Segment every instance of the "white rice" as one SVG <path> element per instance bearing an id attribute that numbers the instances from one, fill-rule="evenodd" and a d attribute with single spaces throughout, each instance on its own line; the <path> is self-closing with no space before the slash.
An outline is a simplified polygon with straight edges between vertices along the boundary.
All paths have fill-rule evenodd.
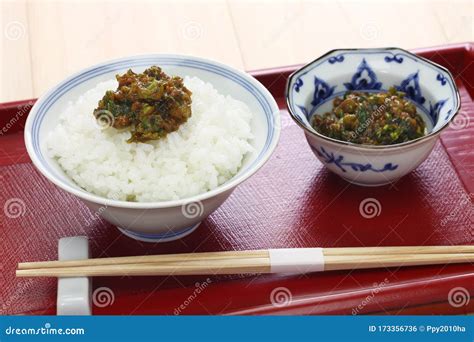
<path id="1" fill-rule="evenodd" d="M 70 104 L 60 116 L 59 123 L 47 138 L 47 147 L 51 157 L 55 158 L 69 177 L 83 189 L 101 196 L 118 200 L 125 200 L 131 196 L 137 201 L 142 202 L 182 199 L 214 189 L 234 176 L 241 166 L 245 154 L 253 150 L 250 144 L 252 137 L 251 126 L 252 114 L 246 104 L 231 97 L 219 94 L 213 86 L 195 77 L 185 77 L 185 84 L 192 92 L 192 116 L 178 131 L 168 134 L 166 138 L 146 143 L 127 143 L 126 141 L 131 135 L 129 131 L 119 131 L 113 128 L 102 129 L 96 121 L 92 113 L 98 101 L 108 89 L 116 89 L 118 83 L 114 80 L 101 83 Z"/>

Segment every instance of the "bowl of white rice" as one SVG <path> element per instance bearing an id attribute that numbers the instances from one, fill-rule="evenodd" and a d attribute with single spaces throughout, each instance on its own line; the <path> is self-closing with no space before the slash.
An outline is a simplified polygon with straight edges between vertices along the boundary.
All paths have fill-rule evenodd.
<path id="1" fill-rule="evenodd" d="M 137 56 L 110 61 L 85 69 L 61 82 L 38 100 L 29 114 L 25 128 L 25 141 L 28 153 L 36 168 L 49 180 L 63 190 L 80 198 L 95 216 L 100 216 L 116 226 L 127 236 L 141 241 L 162 242 L 182 238 L 196 229 L 202 221 L 222 204 L 237 186 L 253 174 L 267 161 L 278 143 L 280 122 L 278 105 L 266 88 L 248 74 L 217 62 L 191 56 L 158 54 Z M 115 75 L 124 73 L 129 69 L 139 73 L 153 65 L 161 67 L 166 74 L 183 78 L 185 86 L 192 92 L 191 103 L 192 116 L 175 131 L 158 140 L 143 142 L 127 142 L 131 134 L 128 130 L 121 130 L 105 125 L 94 117 L 93 110 L 106 91 L 117 88 Z"/>

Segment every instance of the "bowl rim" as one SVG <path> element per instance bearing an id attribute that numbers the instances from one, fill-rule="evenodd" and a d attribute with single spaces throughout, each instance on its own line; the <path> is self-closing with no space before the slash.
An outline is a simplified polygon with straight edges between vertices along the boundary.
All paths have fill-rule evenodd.
<path id="1" fill-rule="evenodd" d="M 187 54 L 178 54 L 158 53 L 156 54 L 141 54 L 107 60 L 82 69 L 64 78 L 53 86 L 38 99 L 30 111 L 25 123 L 24 132 L 24 139 L 28 155 L 37 169 L 50 181 L 60 188 L 78 197 L 83 200 L 104 206 L 132 209 L 155 209 L 179 207 L 191 203 L 201 202 L 233 189 L 258 171 L 269 159 L 278 144 L 280 136 L 280 110 L 274 98 L 265 86 L 252 76 L 246 72 L 212 59 L 194 56 Z M 267 126 L 269 130 L 273 129 L 273 138 L 270 142 L 267 149 L 260 158 L 255 160 L 255 164 L 238 177 L 234 176 L 226 182 L 211 190 L 200 194 L 176 200 L 144 202 L 130 202 L 112 199 L 97 195 L 84 189 L 77 189 L 67 183 L 59 181 L 55 176 L 45 169 L 37 156 L 33 147 L 33 141 L 31 132 L 33 121 L 37 114 L 39 106 L 47 99 L 57 92 L 62 86 L 89 71 L 96 68 L 104 67 L 113 63 L 124 61 L 128 61 L 147 58 L 179 58 L 197 61 L 220 67 L 240 76 L 253 85 L 268 102 L 275 124 Z"/>
<path id="2" fill-rule="evenodd" d="M 288 77 L 285 88 L 285 100 L 288 111 L 291 117 L 295 122 L 299 126 L 306 132 L 317 138 L 321 138 L 335 144 L 365 150 L 395 150 L 395 149 L 411 145 L 420 144 L 429 139 L 437 136 L 453 121 L 460 111 L 461 103 L 459 91 L 451 72 L 446 68 L 424 57 L 415 54 L 405 49 L 396 47 L 383 47 L 379 48 L 346 48 L 332 49 L 319 57 L 297 69 Z M 388 51 L 397 50 L 405 53 L 417 59 L 419 59 L 429 64 L 446 72 L 450 79 L 450 81 L 453 85 L 456 97 L 456 105 L 455 112 L 451 118 L 451 119 L 444 123 L 442 127 L 435 132 L 431 132 L 419 138 L 400 143 L 389 145 L 377 145 L 359 144 L 340 140 L 328 137 L 301 123 L 293 112 L 290 105 L 290 85 L 294 77 L 299 73 L 308 67 L 331 54 L 340 51 Z"/>

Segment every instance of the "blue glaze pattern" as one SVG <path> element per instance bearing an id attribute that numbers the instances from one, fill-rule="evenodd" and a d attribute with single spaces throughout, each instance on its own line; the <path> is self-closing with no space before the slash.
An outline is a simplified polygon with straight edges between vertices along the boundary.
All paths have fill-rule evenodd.
<path id="1" fill-rule="evenodd" d="M 298 105 L 298 107 L 303 113 L 308 120 L 314 113 L 314 112 L 319 105 L 332 96 L 334 92 L 335 86 L 331 86 L 323 80 L 315 76 L 314 83 L 314 88 L 312 100 L 310 110 L 305 106 Z"/>
<path id="2" fill-rule="evenodd" d="M 385 56 L 384 60 L 388 63 L 395 62 L 399 64 L 401 64 L 402 63 L 404 59 L 403 58 L 400 54 L 395 54 L 391 53 L 389 56 Z"/>
<path id="3" fill-rule="evenodd" d="M 345 92 L 354 90 L 371 92 L 386 91 L 393 86 L 406 93 L 407 98 L 411 100 L 430 123 L 430 127 L 434 133 L 444 126 L 438 121 L 441 115 L 444 122 L 452 118 L 459 106 L 459 99 L 454 82 L 439 68 L 407 52 L 395 49 L 383 49 L 363 50 L 347 50 L 335 51 L 313 62 L 292 77 L 291 88 L 287 89 L 291 115 L 304 126 L 308 126 L 311 118 L 320 108 L 337 96 L 343 96 Z M 376 66 L 382 68 L 383 72 L 378 72 L 372 68 Z M 385 74 L 389 69 L 390 78 Z M 433 94 L 442 93 L 433 98 Z"/>
<path id="4" fill-rule="evenodd" d="M 358 67 L 352 78 L 350 83 L 343 83 L 347 90 L 380 90 L 382 86 L 382 82 L 378 82 L 377 77 L 375 73 L 368 64 L 364 58 L 361 63 Z"/>
<path id="5" fill-rule="evenodd" d="M 313 100 L 312 98 L 311 104 L 313 107 L 317 106 L 323 102 L 330 97 L 334 92 L 335 86 L 330 86 L 328 83 L 321 79 L 315 76 L 314 85 Z"/>
<path id="6" fill-rule="evenodd" d="M 439 115 L 440 112 L 443 107 L 447 101 L 449 99 L 444 99 L 437 102 L 433 105 L 430 103 L 429 115 L 431 119 L 435 122 L 437 122 Z"/>
<path id="7" fill-rule="evenodd" d="M 300 89 L 303 85 L 304 84 L 302 79 L 300 78 L 298 78 L 295 83 L 294 86 L 295 91 L 298 92 L 299 92 Z"/>
<path id="8" fill-rule="evenodd" d="M 303 113 L 305 117 L 309 120 L 310 116 L 310 114 L 307 109 L 306 106 L 297 105 L 297 106 Z M 314 110 L 314 107 L 313 108 Z"/>
<path id="9" fill-rule="evenodd" d="M 440 73 L 439 73 L 436 78 L 436 80 L 440 82 L 442 86 L 446 85 L 447 81 L 446 77 Z"/>
<path id="10" fill-rule="evenodd" d="M 344 57 L 341 53 L 340 55 L 334 56 L 329 58 L 328 61 L 330 64 L 334 64 L 339 62 L 340 63 L 344 61 Z"/>
<path id="11" fill-rule="evenodd" d="M 451 115 L 452 111 L 452 109 L 450 109 L 446 114 L 445 118 L 443 119 L 446 121 L 448 121 Z"/>
<path id="12" fill-rule="evenodd" d="M 403 80 L 399 86 L 396 86 L 396 89 L 405 93 L 406 93 L 406 97 L 410 99 L 416 103 L 420 105 L 424 104 L 426 100 L 423 96 L 419 84 L 419 70 L 415 73 L 411 74 L 404 80 Z"/>
<path id="13" fill-rule="evenodd" d="M 398 167 L 398 165 L 391 163 L 387 163 L 381 168 L 377 168 L 373 167 L 371 163 L 364 163 L 366 164 L 351 162 L 344 162 L 344 155 L 337 155 L 332 152 L 327 152 L 322 146 L 318 148 L 320 149 L 312 148 L 317 155 L 323 159 L 324 163 L 329 164 L 335 164 L 342 172 L 347 172 L 346 167 L 350 167 L 354 171 L 363 172 L 370 171 L 378 173 L 383 172 L 396 170 Z"/>

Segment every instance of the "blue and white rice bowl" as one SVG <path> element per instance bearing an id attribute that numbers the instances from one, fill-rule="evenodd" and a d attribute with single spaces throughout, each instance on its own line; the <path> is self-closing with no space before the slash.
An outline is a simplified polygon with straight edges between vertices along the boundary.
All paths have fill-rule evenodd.
<path id="1" fill-rule="evenodd" d="M 278 143 L 280 120 L 278 107 L 274 99 L 264 86 L 248 74 L 217 62 L 192 56 L 159 54 L 138 56 L 110 61 L 85 69 L 61 82 L 38 100 L 28 116 L 25 128 L 25 141 L 28 153 L 36 168 L 48 179 L 62 189 L 78 197 L 97 215 L 117 226 L 126 235 L 138 240 L 157 242 L 174 240 L 185 236 L 193 231 L 199 223 L 222 204 L 237 186 L 253 174 L 267 161 Z M 51 157 L 47 144 L 48 138 L 59 122 L 61 116 L 70 104 L 102 82 L 114 79 L 116 74 L 122 74 L 131 68 L 138 73 L 153 65 L 160 66 L 168 75 L 193 76 L 211 84 L 221 94 L 228 95 L 244 103 L 252 113 L 251 130 L 253 138 L 249 142 L 253 150 L 244 155 L 241 166 L 233 177 L 209 191 L 180 199 L 157 201 L 133 202 L 104 197 L 85 190 L 72 180 L 55 158 Z"/>
<path id="2" fill-rule="evenodd" d="M 349 182 L 364 186 L 377 186 L 390 183 L 409 173 L 425 160 L 435 144 L 440 132 L 447 126 L 460 109 L 460 96 L 452 76 L 448 70 L 426 59 L 399 48 L 377 48 L 375 49 L 340 49 L 331 51 L 293 73 L 288 80 L 286 91 L 287 106 L 293 119 L 304 131 L 307 140 L 316 157 L 329 169 Z M 342 141 L 325 136 L 315 131 L 310 124 L 313 115 L 321 115 L 332 109 L 332 100 L 350 90 L 369 92 L 386 91 L 393 86 L 406 93 L 406 97 L 415 104 L 427 127 L 427 134 L 417 139 L 393 145 L 363 145 Z"/>

